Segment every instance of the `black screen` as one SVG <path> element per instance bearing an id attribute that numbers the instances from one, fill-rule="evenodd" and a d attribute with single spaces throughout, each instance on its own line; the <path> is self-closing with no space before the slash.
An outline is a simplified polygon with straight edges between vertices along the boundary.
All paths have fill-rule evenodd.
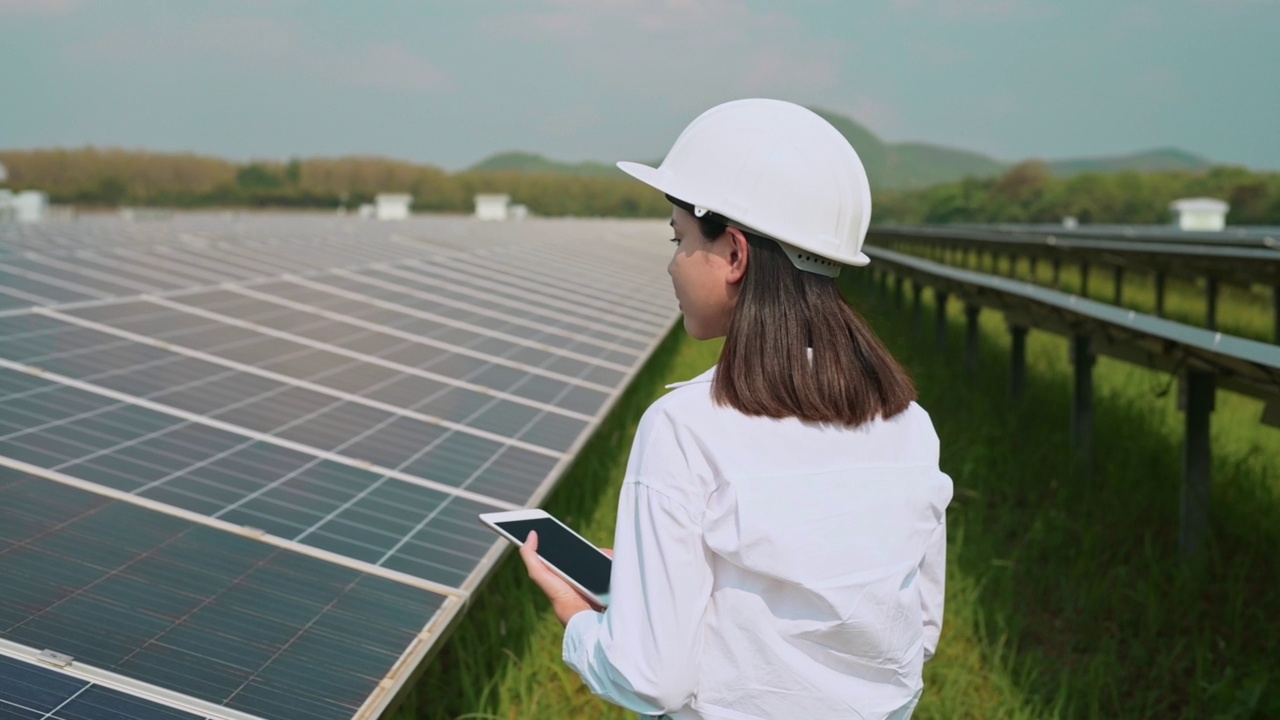
<path id="1" fill-rule="evenodd" d="M 523 542 L 531 530 L 538 533 L 538 555 L 573 579 L 590 592 L 599 595 L 608 595 L 610 583 L 611 560 L 585 541 L 575 535 L 553 519 L 547 518 L 525 520 L 505 521 L 496 523 L 512 536 Z"/>

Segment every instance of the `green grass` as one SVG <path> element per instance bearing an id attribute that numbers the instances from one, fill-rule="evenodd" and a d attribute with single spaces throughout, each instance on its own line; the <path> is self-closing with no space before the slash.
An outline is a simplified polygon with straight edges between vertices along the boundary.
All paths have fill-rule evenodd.
<path id="1" fill-rule="evenodd" d="M 961 360 L 962 316 L 953 303 L 949 344 L 942 351 L 933 346 L 931 322 L 912 334 L 906 314 L 864 286 L 851 288 L 851 297 L 911 372 L 942 439 L 942 467 L 954 478 L 957 492 L 949 513 L 948 583 L 945 628 L 938 655 L 926 668 L 926 689 L 917 718 L 1279 718 L 1280 698 L 1280 430 L 1259 426 L 1260 402 L 1219 391 L 1213 419 L 1213 531 L 1202 572 L 1185 571 L 1176 554 L 1183 421 L 1168 377 L 1101 358 L 1096 368 L 1095 473 L 1083 479 L 1073 463 L 1069 431 L 1071 380 L 1065 340 L 1033 331 L 1028 340 L 1028 380 L 1024 396 L 1016 403 L 1008 398 L 1008 335 L 997 313 L 982 314 L 983 348 L 978 373 L 966 378 Z M 513 555 L 507 557 L 394 718 L 630 718 L 628 714 L 592 698 L 560 660 L 560 627 Z M 666 382 L 693 376 L 714 362 L 719 345 L 692 342 L 678 329 L 667 339 L 566 475 L 547 507 L 599 543 L 610 544 L 617 490 L 637 418 Z M 1242 323 L 1235 305 L 1221 319 Z"/>

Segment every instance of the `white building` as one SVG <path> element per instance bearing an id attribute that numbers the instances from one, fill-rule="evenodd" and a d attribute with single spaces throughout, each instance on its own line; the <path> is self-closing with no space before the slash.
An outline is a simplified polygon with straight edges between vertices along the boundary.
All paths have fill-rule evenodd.
<path id="1" fill-rule="evenodd" d="M 49 206 L 47 193 L 37 191 L 25 191 L 15 194 L 8 190 L 0 191 L 0 218 L 11 219 L 20 222 L 39 222 L 45 219 Z"/>
<path id="2" fill-rule="evenodd" d="M 7 170 L 3 163 L 0 163 L 0 183 L 6 182 L 7 178 Z"/>
<path id="3" fill-rule="evenodd" d="M 411 194 L 388 193 L 375 195 L 375 217 L 380 220 L 403 220 L 408 218 L 410 214 L 410 207 L 413 198 Z"/>
<path id="4" fill-rule="evenodd" d="M 506 220 L 508 216 L 508 207 L 510 203 L 510 194 L 476 194 L 475 199 L 475 218 L 482 220 Z"/>
<path id="5" fill-rule="evenodd" d="M 1225 217 L 1229 210 L 1229 204 L 1219 199 L 1203 198 L 1186 198 L 1173 201 L 1170 205 L 1170 209 L 1175 215 L 1175 223 L 1181 230 L 1192 231 L 1219 231 L 1225 228 Z"/>

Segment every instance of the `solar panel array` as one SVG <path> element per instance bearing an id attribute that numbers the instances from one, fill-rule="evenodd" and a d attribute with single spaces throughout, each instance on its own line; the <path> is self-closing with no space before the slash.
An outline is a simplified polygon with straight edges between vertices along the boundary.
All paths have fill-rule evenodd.
<path id="1" fill-rule="evenodd" d="M 139 718 L 343 718 L 376 716 L 415 669 L 501 554 L 504 544 L 476 521 L 477 513 L 539 504 L 596 424 L 675 319 L 658 222 L 543 220 L 501 224 L 440 217 L 389 223 L 312 216 L 203 214 L 147 223 L 102 219 L 32 226 L 0 225 L 0 587 L 0 717 L 108 717 L 106 707 L 135 702 Z M 48 664 L 39 654 L 71 661 Z"/>

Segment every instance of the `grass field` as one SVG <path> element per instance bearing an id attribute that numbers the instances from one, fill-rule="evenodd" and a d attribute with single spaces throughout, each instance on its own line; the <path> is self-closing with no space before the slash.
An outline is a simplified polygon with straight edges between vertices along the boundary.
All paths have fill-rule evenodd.
<path id="1" fill-rule="evenodd" d="M 912 372 L 942 440 L 942 467 L 956 481 L 955 499 L 949 511 L 948 585 L 944 634 L 937 657 L 926 666 L 926 690 L 916 718 L 1280 718 L 1280 430 L 1259 426 L 1260 402 L 1219 391 L 1213 419 L 1213 531 L 1203 571 L 1185 571 L 1176 554 L 1183 421 L 1169 377 L 1100 358 L 1096 371 L 1095 474 L 1084 480 L 1074 468 L 1069 439 L 1071 380 L 1065 340 L 1034 331 L 1028 339 L 1028 385 L 1019 403 L 1008 399 L 1008 339 L 999 315 L 984 312 L 982 361 L 974 378 L 964 376 L 961 358 L 962 316 L 953 303 L 949 345 L 939 352 L 927 323 L 913 336 L 904 310 L 895 309 L 866 286 L 850 287 L 851 298 Z M 591 697 L 560 660 L 560 627 L 512 554 L 497 571 L 394 718 L 627 718 L 632 716 Z M 692 342 L 678 329 L 664 343 L 566 475 L 547 507 L 600 544 L 610 545 L 616 493 L 637 419 L 665 382 L 691 377 L 716 361 L 718 344 Z M 1251 324 L 1234 302 L 1221 310 L 1223 323 Z"/>

